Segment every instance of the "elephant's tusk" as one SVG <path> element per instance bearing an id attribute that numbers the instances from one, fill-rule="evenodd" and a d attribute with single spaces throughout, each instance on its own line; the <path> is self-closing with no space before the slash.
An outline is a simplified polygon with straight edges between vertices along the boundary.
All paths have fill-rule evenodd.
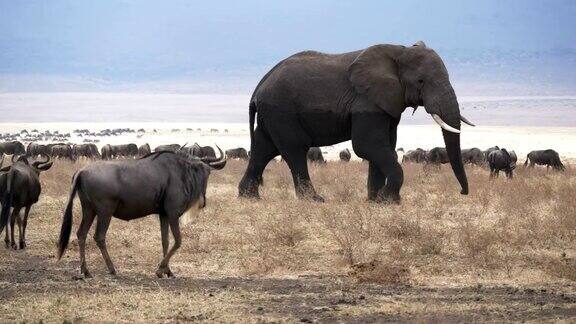
<path id="1" fill-rule="evenodd" d="M 460 115 L 460 117 L 461 121 L 469 125 L 475 127 L 473 126 L 477 126 L 471 122 L 462 115 Z"/>
<path id="2" fill-rule="evenodd" d="M 432 114 L 432 116 L 435 122 L 438 123 L 441 128 L 447 131 L 455 133 L 460 133 L 460 130 L 454 128 L 444 122 L 438 115 L 434 114 Z"/>

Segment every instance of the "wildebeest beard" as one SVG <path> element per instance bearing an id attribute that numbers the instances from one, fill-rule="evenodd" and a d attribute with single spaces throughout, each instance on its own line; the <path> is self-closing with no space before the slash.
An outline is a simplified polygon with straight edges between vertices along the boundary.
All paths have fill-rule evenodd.
<path id="1" fill-rule="evenodd" d="M 184 189 L 183 193 L 187 201 L 189 202 L 183 211 L 180 220 L 181 225 L 185 226 L 191 222 L 198 214 L 200 210 L 206 205 L 206 197 L 207 183 L 210 172 L 210 168 L 202 162 L 195 159 L 178 154 L 181 157 L 178 162 L 182 168 L 186 170 L 181 177 L 184 184 Z"/>

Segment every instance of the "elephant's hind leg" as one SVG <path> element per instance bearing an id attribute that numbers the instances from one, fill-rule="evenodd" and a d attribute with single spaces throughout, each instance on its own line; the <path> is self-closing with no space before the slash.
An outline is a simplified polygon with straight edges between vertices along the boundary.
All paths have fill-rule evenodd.
<path id="1" fill-rule="evenodd" d="M 266 166 L 272 159 L 278 155 L 278 151 L 269 137 L 262 129 L 260 125 L 255 129 L 253 146 L 251 149 L 250 159 L 246 171 L 239 185 L 239 197 L 259 198 L 258 186 L 262 183 L 262 174 Z"/>

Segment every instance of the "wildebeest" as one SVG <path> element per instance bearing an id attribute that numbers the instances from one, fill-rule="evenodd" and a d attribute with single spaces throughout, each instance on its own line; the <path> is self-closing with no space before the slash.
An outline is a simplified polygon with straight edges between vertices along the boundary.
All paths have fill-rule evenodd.
<path id="1" fill-rule="evenodd" d="M 508 151 L 503 148 L 498 150 L 492 150 L 489 154 L 487 159 L 490 169 L 490 177 L 499 176 L 499 171 L 504 171 L 508 178 L 513 178 L 513 171 L 516 167 L 517 157 L 514 151 Z"/>
<path id="2" fill-rule="evenodd" d="M 99 159 L 101 156 L 96 145 L 91 143 L 87 144 L 74 144 L 72 148 L 73 156 L 74 154 L 75 159 L 77 159 L 81 157 L 85 157 L 91 159 Z"/>
<path id="3" fill-rule="evenodd" d="M 528 166 L 528 162 L 530 167 L 534 167 L 535 164 L 540 165 L 546 165 L 547 168 L 551 166 L 554 170 L 561 171 L 565 170 L 565 166 L 561 162 L 559 155 L 556 151 L 551 149 L 545 150 L 539 150 L 531 151 L 527 156 L 524 166 Z"/>
<path id="4" fill-rule="evenodd" d="M 214 158 L 216 155 L 214 149 L 210 146 L 201 146 L 196 143 L 192 146 L 192 154 L 197 157 L 201 158 L 206 157 Z"/>
<path id="5" fill-rule="evenodd" d="M 349 162 L 351 159 L 351 154 L 348 148 L 345 149 L 340 151 L 339 153 L 339 157 L 341 161 L 345 162 Z"/>
<path id="6" fill-rule="evenodd" d="M 142 145 L 138 148 L 138 155 L 141 157 L 145 156 L 151 153 L 151 149 L 148 143 L 146 143 Z"/>
<path id="7" fill-rule="evenodd" d="M 0 143 L 0 154 L 2 154 L 15 155 L 13 154 L 21 155 L 26 153 L 24 145 L 21 142 L 17 141 L 12 141 L 8 142 L 4 142 Z"/>
<path id="8" fill-rule="evenodd" d="M 488 155 L 493 151 L 495 151 L 501 149 L 497 146 L 493 146 L 495 147 L 491 147 L 484 151 L 483 150 L 485 160 L 489 159 L 488 158 Z"/>
<path id="9" fill-rule="evenodd" d="M 179 150 L 181 147 L 181 145 L 179 144 L 165 144 L 167 145 L 163 145 L 157 146 L 154 150 L 154 152 L 169 151 L 175 152 Z"/>
<path id="10" fill-rule="evenodd" d="M 229 159 L 232 158 L 237 159 L 248 160 L 248 154 L 246 150 L 246 149 L 239 147 L 241 148 L 236 148 L 227 150 L 225 151 L 226 155 Z"/>
<path id="11" fill-rule="evenodd" d="M 112 153 L 114 157 L 119 158 L 134 158 L 138 156 L 138 149 L 137 145 L 133 143 L 132 143 L 127 144 L 111 145 Z"/>
<path id="12" fill-rule="evenodd" d="M 102 146 L 101 151 L 101 156 L 102 160 L 110 160 L 114 158 L 111 145 L 109 144 L 105 144 L 107 145 Z"/>
<path id="13" fill-rule="evenodd" d="M 110 274 L 115 274 L 115 269 L 107 251 L 105 239 L 112 216 L 126 221 L 140 218 L 153 214 L 159 214 L 164 258 L 159 265 L 155 275 L 173 277 L 169 266 L 170 258 L 181 245 L 180 218 L 184 224 L 192 212 L 196 213 L 206 205 L 206 190 L 210 169 L 222 169 L 226 163 L 225 156 L 219 148 L 221 157 L 198 159 L 191 156 L 169 151 L 156 152 L 135 160 L 93 163 L 83 168 L 73 176 L 72 187 L 64 214 L 58 245 L 58 260 L 63 256 L 68 244 L 72 226 L 73 200 L 77 192 L 80 199 L 83 215 L 77 234 L 82 274 L 86 277 L 90 277 L 85 258 L 85 241 L 90 227 L 95 218 L 97 222 L 95 236 L 95 241 L 101 252 Z M 168 230 L 170 226 L 175 243 L 168 252 Z M 121 173 L 122 177 L 117 176 Z"/>
<path id="14" fill-rule="evenodd" d="M 422 163 L 425 162 L 427 153 L 426 151 L 420 148 L 418 148 L 414 150 L 410 150 L 404 154 L 403 161 L 404 162 Z"/>
<path id="15" fill-rule="evenodd" d="M 72 147 L 68 144 L 59 143 L 57 144 L 49 145 L 50 147 L 50 154 L 52 158 L 63 158 L 68 159 L 72 161 L 75 161 L 75 157 L 73 153 Z"/>
<path id="16" fill-rule="evenodd" d="M 462 159 L 463 163 L 474 164 L 479 166 L 483 164 L 485 160 L 484 152 L 477 148 L 471 148 L 469 149 L 464 149 L 461 151 Z"/>
<path id="17" fill-rule="evenodd" d="M 321 150 L 319 147 L 312 147 L 308 150 L 307 155 L 307 160 L 314 163 L 322 163 L 320 164 L 326 163 Z"/>
<path id="18" fill-rule="evenodd" d="M 10 219 L 10 225 L 6 232 L 5 241 L 6 247 L 12 246 L 13 250 L 18 248 L 15 242 L 14 231 L 14 226 L 17 222 L 19 231 L 19 248 L 23 250 L 26 246 L 25 239 L 28 217 L 31 206 L 37 202 L 41 191 L 41 185 L 39 179 L 40 172 L 48 170 L 52 166 L 52 162 L 47 155 L 45 161 L 35 161 L 30 164 L 28 160 L 25 156 L 21 156 L 10 166 L 0 169 L 0 197 L 2 204 L 2 209 L 0 213 L 0 234 Z M 23 219 L 21 218 L 20 211 L 23 207 L 25 209 Z M 10 216 L 10 208 L 12 208 L 12 212 Z"/>
<path id="19" fill-rule="evenodd" d="M 426 163 L 429 164 L 433 164 L 437 165 L 449 163 L 450 161 L 446 149 L 442 147 L 436 147 L 427 152 L 426 157 Z"/>
<path id="20" fill-rule="evenodd" d="M 50 148 L 52 148 L 48 145 L 40 144 L 34 142 L 30 142 L 32 143 L 29 143 L 26 149 L 26 156 L 34 158 L 40 155 L 50 155 Z"/>

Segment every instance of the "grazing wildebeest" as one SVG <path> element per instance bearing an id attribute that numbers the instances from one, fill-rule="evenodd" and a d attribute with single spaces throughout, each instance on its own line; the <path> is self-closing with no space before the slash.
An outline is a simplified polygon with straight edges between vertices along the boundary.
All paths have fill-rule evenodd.
<path id="1" fill-rule="evenodd" d="M 200 158 L 205 157 L 210 157 L 212 158 L 216 156 L 214 149 L 210 146 L 201 146 L 196 143 L 192 146 L 192 154 L 195 156 Z"/>
<path id="2" fill-rule="evenodd" d="M 151 153 L 151 149 L 148 143 L 146 143 L 142 145 L 138 148 L 138 155 L 141 157 L 145 156 Z"/>
<path id="3" fill-rule="evenodd" d="M 348 148 L 345 149 L 340 151 L 339 155 L 340 161 L 347 162 L 349 162 L 351 159 L 351 154 Z"/>
<path id="4" fill-rule="evenodd" d="M 169 151 L 175 152 L 179 150 L 181 147 L 181 145 L 179 144 L 165 144 L 167 145 L 163 145 L 157 146 L 154 150 L 154 152 Z"/>
<path id="5" fill-rule="evenodd" d="M 41 185 L 39 179 L 40 172 L 48 170 L 52 166 L 52 162 L 48 156 L 46 156 L 46 161 L 35 161 L 30 164 L 25 156 L 21 156 L 10 166 L 0 169 L 0 197 L 2 204 L 2 209 L 0 213 L 0 234 L 10 219 L 10 225 L 6 232 L 5 241 L 6 247 L 12 246 L 13 249 L 17 249 L 14 236 L 14 226 L 17 222 L 19 231 L 19 245 L 20 249 L 26 248 L 25 237 L 28 217 L 31 206 L 37 202 L 41 191 Z M 25 207 L 23 220 L 20 215 L 20 210 Z M 12 212 L 10 216 L 10 208 L 12 208 Z"/>
<path id="6" fill-rule="evenodd" d="M 407 162 L 422 163 L 426 161 L 426 157 L 427 153 L 426 151 L 420 148 L 416 148 L 418 149 L 408 151 L 405 155 L 404 153 L 403 162 Z"/>
<path id="7" fill-rule="evenodd" d="M 68 159 L 72 161 L 75 161 L 75 157 L 73 153 L 72 147 L 68 144 L 58 143 L 59 144 L 50 145 L 50 154 L 52 158 L 64 158 Z"/>
<path id="8" fill-rule="evenodd" d="M 326 163 L 321 150 L 319 147 L 312 147 L 308 150 L 307 155 L 307 160 L 314 163 L 318 163 L 321 164 Z"/>
<path id="9" fill-rule="evenodd" d="M 495 147 L 488 148 L 486 151 L 482 152 L 484 153 L 484 158 L 487 162 L 488 156 L 492 151 L 495 151 L 501 149 L 497 146 L 493 146 Z"/>
<path id="10" fill-rule="evenodd" d="M 426 154 L 426 163 L 428 164 L 432 164 L 436 165 L 445 164 L 450 162 L 447 151 L 445 148 L 441 147 L 436 147 L 432 149 Z"/>
<path id="11" fill-rule="evenodd" d="M 191 213 L 196 213 L 206 205 L 206 190 L 210 169 L 222 169 L 226 163 L 226 157 L 219 148 L 221 157 L 199 159 L 185 154 L 168 151 L 156 152 L 135 160 L 93 163 L 83 168 L 73 176 L 72 187 L 63 219 L 58 246 L 58 260 L 62 257 L 68 245 L 72 224 L 73 200 L 77 192 L 80 199 L 83 214 L 81 223 L 77 232 L 82 275 L 90 277 L 85 258 L 85 241 L 93 220 L 97 217 L 97 226 L 94 237 L 111 275 L 116 273 L 115 269 L 108 254 L 105 239 L 112 216 L 126 221 L 140 218 L 153 214 L 159 214 L 164 258 L 159 265 L 155 275 L 173 277 L 169 266 L 170 259 L 181 244 L 180 217 L 185 224 Z M 168 230 L 170 226 L 175 243 L 168 252 Z"/>
<path id="12" fill-rule="evenodd" d="M 508 178 L 513 178 L 513 171 L 516 167 L 517 157 L 514 151 L 508 151 L 503 148 L 498 150 L 492 150 L 489 154 L 487 159 L 490 169 L 490 177 L 499 176 L 499 171 L 504 171 Z"/>
<path id="13" fill-rule="evenodd" d="M 76 160 L 77 159 L 81 157 L 85 157 L 91 159 L 98 159 L 101 157 L 97 147 L 95 144 L 90 143 L 88 144 L 74 144 L 72 148 L 73 154 Z"/>
<path id="14" fill-rule="evenodd" d="M 134 158 L 138 156 L 138 149 L 137 145 L 133 143 L 128 143 L 130 144 L 111 145 L 112 153 L 115 158 Z"/>
<path id="15" fill-rule="evenodd" d="M 2 154 L 15 155 L 13 154 L 21 155 L 26 153 L 24 145 L 21 142 L 17 141 L 9 141 L 11 142 L 6 142 L 0 143 L 0 154 Z"/>
<path id="16" fill-rule="evenodd" d="M 40 144 L 33 142 L 32 142 L 28 144 L 26 151 L 26 155 L 29 157 L 34 158 L 40 155 L 50 155 L 50 149 L 51 149 L 49 145 Z"/>
<path id="17" fill-rule="evenodd" d="M 225 151 L 226 155 L 229 159 L 232 158 L 237 159 L 248 160 L 248 154 L 245 148 L 235 148 L 234 149 L 230 149 Z"/>
<path id="18" fill-rule="evenodd" d="M 480 149 L 476 148 L 472 148 L 468 149 L 463 149 L 461 153 L 462 157 L 463 163 L 474 164 L 479 166 L 483 164 L 485 160 L 484 153 Z"/>
<path id="19" fill-rule="evenodd" d="M 102 160 L 110 160 L 114 158 L 114 157 L 111 144 L 107 144 L 101 147 L 101 154 Z"/>
<path id="20" fill-rule="evenodd" d="M 561 162 L 559 155 L 556 151 L 551 149 L 541 150 L 531 151 L 527 156 L 524 166 L 528 166 L 528 162 L 530 167 L 534 167 L 535 164 L 540 165 L 546 165 L 547 169 L 551 166 L 554 170 L 561 171 L 565 170 L 565 166 Z"/>

